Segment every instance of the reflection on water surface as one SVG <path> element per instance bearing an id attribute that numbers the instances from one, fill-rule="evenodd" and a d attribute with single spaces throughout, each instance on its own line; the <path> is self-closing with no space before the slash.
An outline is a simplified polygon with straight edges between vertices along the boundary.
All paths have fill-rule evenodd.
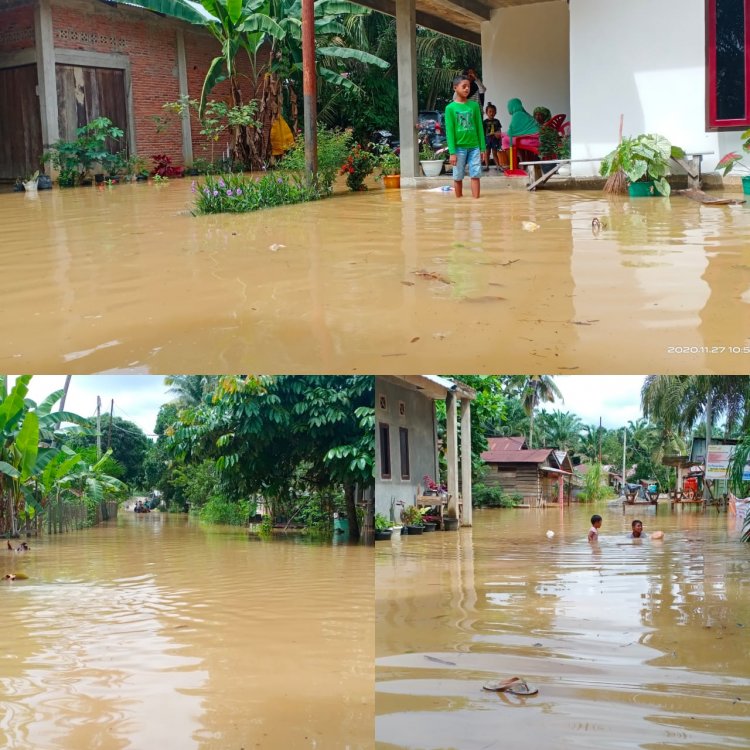
<path id="1" fill-rule="evenodd" d="M 1 258 L 5 284 L 0 313 L 7 323 L 0 352 L 0 369 L 42 372 L 146 371 L 157 372 L 283 371 L 291 373 L 424 371 L 424 362 L 441 363 L 442 371 L 568 371 L 641 373 L 644 365 L 662 373 L 746 373 L 750 359 L 750 339 L 743 325 L 750 301 L 750 208 L 743 206 L 706 207 L 684 198 L 603 200 L 601 192 L 501 191 L 486 179 L 481 201 L 457 200 L 450 194 L 410 190 L 369 192 L 251 214 L 192 217 L 189 180 L 156 186 L 147 184 L 41 192 L 35 200 L 16 194 L 0 194 Z"/>
<path id="2" fill-rule="evenodd" d="M 261 542 L 235 530 L 190 526 L 183 518 L 152 513 L 146 516 L 124 512 L 116 525 L 31 542 L 32 550 L 23 556 L 0 550 L 1 571 L 23 571 L 29 579 L 2 583 L 3 612 L 0 634 L 0 747 L 18 750 L 41 747 L 49 750 L 175 748 L 182 750 L 226 750 L 232 748 L 372 748 L 373 713 L 373 603 L 372 548 Z"/>
<path id="3" fill-rule="evenodd" d="M 637 509 L 647 530 L 665 530 L 664 542 L 627 540 L 633 510 L 605 510 L 600 544 L 592 547 L 586 540 L 591 509 L 574 508 L 561 514 L 559 510 L 476 511 L 473 529 L 400 538 L 376 544 L 377 747 L 427 750 L 576 747 L 603 750 L 639 747 L 651 750 L 745 748 L 750 744 L 750 566 L 747 545 L 739 544 L 725 514 L 658 511 Z M 482 683 L 520 674 L 540 690 L 537 696 L 526 698 L 482 691 Z"/>

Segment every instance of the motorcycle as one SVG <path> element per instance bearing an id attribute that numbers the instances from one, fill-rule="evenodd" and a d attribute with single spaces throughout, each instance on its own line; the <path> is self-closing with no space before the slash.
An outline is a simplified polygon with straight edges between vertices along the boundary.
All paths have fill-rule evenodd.
<path id="1" fill-rule="evenodd" d="M 374 130 L 371 136 L 371 143 L 381 149 L 389 149 L 398 154 L 400 149 L 399 146 L 399 139 L 394 136 L 391 132 L 385 129 Z"/>

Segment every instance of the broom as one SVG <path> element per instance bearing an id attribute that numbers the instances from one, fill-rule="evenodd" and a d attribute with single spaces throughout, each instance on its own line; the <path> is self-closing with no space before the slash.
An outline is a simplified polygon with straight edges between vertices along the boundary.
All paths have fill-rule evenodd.
<path id="1" fill-rule="evenodd" d="M 620 166 L 616 172 L 609 176 L 604 186 L 603 191 L 609 194 L 627 194 L 628 190 L 628 178 Z M 623 122 L 624 116 L 621 114 L 620 119 L 618 146 L 622 142 Z"/>

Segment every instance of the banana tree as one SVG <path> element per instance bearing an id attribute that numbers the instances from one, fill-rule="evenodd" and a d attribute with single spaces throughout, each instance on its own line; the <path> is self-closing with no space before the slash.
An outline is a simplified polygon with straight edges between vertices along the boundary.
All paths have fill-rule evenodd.
<path id="1" fill-rule="evenodd" d="M 62 398 L 63 390 L 53 392 L 39 405 L 27 397 L 31 375 L 19 376 L 9 391 L 7 375 L 0 378 L 0 533 L 18 535 L 18 518 L 20 513 L 26 513 L 25 502 L 30 486 L 54 457 L 58 449 L 54 447 L 55 431 L 58 424 L 63 421 L 87 425 L 87 420 L 71 412 L 52 412 L 52 407 Z"/>

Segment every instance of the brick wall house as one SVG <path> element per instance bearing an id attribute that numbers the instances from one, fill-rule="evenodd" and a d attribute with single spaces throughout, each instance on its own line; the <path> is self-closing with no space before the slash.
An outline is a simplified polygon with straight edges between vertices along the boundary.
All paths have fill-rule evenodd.
<path id="1" fill-rule="evenodd" d="M 198 122 L 193 116 L 188 126 L 173 115 L 166 130 L 158 133 L 154 117 L 165 115 L 162 104 L 178 100 L 182 92 L 197 100 L 208 65 L 219 52 L 219 44 L 206 29 L 135 8 L 93 0 L 0 0 L 0 179 L 11 179 L 36 170 L 43 149 L 100 114 L 106 115 L 125 131 L 128 151 L 149 159 L 152 154 L 165 153 L 177 164 L 190 164 L 193 158 L 211 158 L 210 146 L 200 134 Z M 228 83 L 223 83 L 212 91 L 212 99 L 228 98 Z M 219 158 L 227 145 L 227 140 L 214 144 L 213 158 Z M 246 80 L 242 90 L 247 100 L 252 91 Z"/>

